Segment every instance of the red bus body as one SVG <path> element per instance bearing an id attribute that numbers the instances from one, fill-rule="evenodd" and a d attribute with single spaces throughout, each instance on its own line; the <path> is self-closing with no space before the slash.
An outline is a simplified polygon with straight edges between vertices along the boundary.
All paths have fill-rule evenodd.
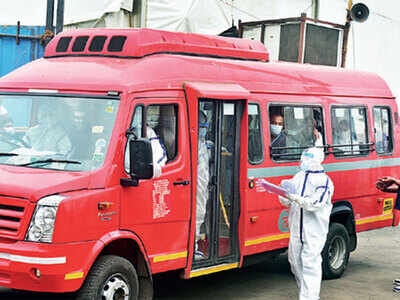
<path id="1" fill-rule="evenodd" d="M 399 176 L 400 156 L 398 110 L 394 98 L 385 82 L 376 75 L 327 67 L 268 62 L 268 54 L 261 44 L 251 41 L 149 30 L 112 30 L 98 29 L 67 32 L 58 35 L 46 48 L 45 58 L 30 63 L 0 79 L 0 95 L 47 95 L 50 89 L 51 95 L 118 96 L 120 103 L 103 166 L 91 171 L 76 172 L 5 165 L 0 166 L 0 287 L 47 292 L 74 292 L 81 287 L 94 262 L 102 255 L 111 254 L 127 258 L 137 270 L 140 284 L 145 280 L 151 281 L 151 274 L 181 269 L 184 279 L 242 266 L 246 258 L 252 255 L 287 248 L 290 234 L 281 227 L 283 207 L 275 195 L 258 191 L 253 185 L 258 178 L 265 178 L 275 184 L 295 173 L 299 161 L 277 162 L 270 158 L 269 106 L 275 103 L 318 105 L 324 114 L 325 144 L 332 144 L 331 121 L 331 105 L 365 105 L 367 113 L 369 141 L 374 142 L 373 107 L 377 105 L 390 108 L 393 127 L 393 151 L 386 156 L 371 150 L 368 155 L 339 159 L 327 153 L 324 165 L 335 186 L 332 221 L 343 223 L 349 231 L 352 251 L 356 246 L 356 232 L 398 225 L 399 217 L 393 209 L 394 195 L 381 193 L 375 187 L 375 180 L 383 175 Z M 209 99 L 243 104 L 240 125 L 237 177 L 237 219 L 234 218 L 237 247 L 234 258 L 196 267 L 193 262 L 196 209 L 198 99 Z M 134 108 L 138 104 L 175 104 L 178 110 L 177 156 L 163 168 L 161 178 L 140 180 L 138 186 L 122 186 L 121 178 L 130 178 L 124 169 L 124 156 L 127 139 L 125 133 L 130 125 Z M 27 242 L 25 238 L 37 201 L 41 198 L 55 194 L 67 196 L 58 207 L 52 243 Z M 248 163 L 248 115 L 247 106 L 250 102 L 259 105 L 262 123 L 263 161 L 257 164 Z M 126 36 L 125 45 L 120 52 L 107 51 L 91 52 L 88 46 L 93 36 Z M 1 216 L 8 216 L 8 206 L 23 207 L 23 213 L 19 214 L 15 231 L 8 231 L 9 222 Z M 72 51 L 71 46 L 75 38 L 87 35 L 89 41 L 82 51 Z M 61 37 L 71 37 L 71 43 L 64 52 L 56 49 Z M 162 216 L 154 217 L 157 201 L 166 207 Z M 159 183 L 168 189 L 161 198 L 155 194 Z M 102 202 L 107 202 L 106 208 L 99 208 Z M 187 184 L 173 184 L 187 180 Z M 34 275 L 38 268 L 41 276 Z"/>

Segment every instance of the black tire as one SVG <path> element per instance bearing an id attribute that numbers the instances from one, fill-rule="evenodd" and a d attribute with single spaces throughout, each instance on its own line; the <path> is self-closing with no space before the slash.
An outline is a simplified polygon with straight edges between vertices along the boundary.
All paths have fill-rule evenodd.
<path id="1" fill-rule="evenodd" d="M 350 253 L 349 248 L 349 240 L 350 242 L 349 234 L 345 226 L 339 223 L 331 223 L 329 229 L 326 242 L 322 252 L 322 267 L 323 279 L 333 279 L 340 278 L 346 270 L 348 263 Z"/>
<path id="2" fill-rule="evenodd" d="M 81 289 L 77 292 L 76 300 L 104 300 L 109 298 L 103 296 L 110 288 L 114 288 L 113 292 L 108 292 L 114 294 L 108 299 L 118 299 L 125 300 L 126 291 L 129 290 L 129 300 L 137 300 L 138 298 L 139 287 L 137 274 L 133 265 L 127 260 L 121 257 L 112 255 L 106 255 L 100 257 L 93 265 Z"/>

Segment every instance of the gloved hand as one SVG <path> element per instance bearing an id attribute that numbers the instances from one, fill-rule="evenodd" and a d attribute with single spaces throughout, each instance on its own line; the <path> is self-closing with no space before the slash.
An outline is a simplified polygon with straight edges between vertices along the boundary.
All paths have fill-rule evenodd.
<path id="1" fill-rule="evenodd" d="M 292 201 L 297 203 L 299 206 L 303 206 L 306 202 L 305 198 L 301 196 L 293 194 L 289 194 L 288 192 L 287 197 L 288 199 Z"/>
<path id="2" fill-rule="evenodd" d="M 289 207 L 291 203 L 291 202 L 292 201 L 287 198 L 279 195 L 278 197 L 281 204 L 287 207 Z"/>

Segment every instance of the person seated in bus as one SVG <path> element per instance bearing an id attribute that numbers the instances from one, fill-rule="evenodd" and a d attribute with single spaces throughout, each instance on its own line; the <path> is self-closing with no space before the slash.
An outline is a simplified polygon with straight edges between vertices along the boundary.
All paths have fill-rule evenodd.
<path id="1" fill-rule="evenodd" d="M 2 101 L 0 99 L 0 152 L 7 152 L 19 147 L 20 147 L 24 144 L 22 142 L 16 135 L 15 129 L 13 125 L 13 121 L 7 110 L 4 106 Z"/>
<path id="2" fill-rule="evenodd" d="M 162 168 L 167 162 L 167 154 L 164 146 L 161 141 L 159 137 L 154 130 L 150 125 L 150 122 L 148 122 L 146 128 L 146 138 L 150 141 L 152 150 L 153 164 L 153 178 L 157 178 L 161 176 L 162 172 Z M 125 154 L 125 169 L 128 173 L 130 168 L 130 164 L 129 153 L 130 153 L 129 146 L 129 142 L 131 138 L 135 139 L 143 137 L 142 132 L 142 127 L 143 125 L 141 119 L 141 112 L 134 114 L 132 122 L 130 129 L 134 134 L 128 140 L 126 149 Z"/>
<path id="3" fill-rule="evenodd" d="M 276 158 L 280 157 L 276 154 L 281 154 L 285 152 L 285 150 L 283 149 L 273 149 L 276 148 L 286 147 L 286 135 L 284 129 L 283 131 L 284 125 L 284 119 L 282 115 L 278 113 L 276 113 L 271 116 L 270 126 L 271 140 L 271 144 L 270 146 L 272 158 Z"/>
<path id="4" fill-rule="evenodd" d="M 288 139 L 295 143 L 293 146 L 297 145 L 299 147 L 308 146 L 315 146 L 319 147 L 323 146 L 323 142 L 322 135 L 319 131 L 317 127 L 317 123 L 315 119 L 313 119 L 313 123 L 312 134 L 309 130 L 307 137 L 304 135 L 306 127 L 301 130 L 301 134 L 294 137 L 289 137 L 284 129 L 284 119 L 282 115 L 277 113 L 272 115 L 271 120 L 270 126 L 271 138 L 271 153 L 273 158 L 278 159 L 281 157 L 275 154 L 280 154 L 294 152 L 292 151 L 298 152 L 299 150 L 295 149 L 291 151 L 284 149 L 273 149 L 276 148 L 287 147 L 289 144 Z M 304 126 L 304 123 L 299 124 L 300 127 Z M 294 141 L 293 138 L 297 138 L 299 140 Z M 312 136 L 312 139 L 309 137 Z"/>
<path id="5" fill-rule="evenodd" d="M 161 141 L 157 134 L 155 132 L 150 126 L 146 126 L 146 136 L 149 140 L 151 144 L 153 155 L 153 178 L 157 178 L 161 176 L 162 172 L 162 167 L 166 165 L 167 159 L 167 153 L 164 146 Z"/>
<path id="6" fill-rule="evenodd" d="M 37 116 L 38 124 L 30 128 L 29 129 L 23 139 L 25 143 L 29 145 L 31 149 L 38 151 L 47 151 L 54 152 L 57 154 L 65 156 L 69 154 L 72 148 L 72 144 L 66 130 L 64 128 L 59 122 L 58 118 L 61 116 L 55 112 L 51 110 L 49 106 L 41 105 L 38 109 L 38 114 Z"/>
<path id="7" fill-rule="evenodd" d="M 337 125 L 333 130 L 333 145 L 343 145 L 341 146 L 334 147 L 334 150 L 338 156 L 343 155 L 352 155 L 359 154 L 359 145 L 353 146 L 351 144 L 358 144 L 354 135 L 352 138 L 352 134 L 350 129 L 349 122 L 345 119 L 341 119 Z"/>

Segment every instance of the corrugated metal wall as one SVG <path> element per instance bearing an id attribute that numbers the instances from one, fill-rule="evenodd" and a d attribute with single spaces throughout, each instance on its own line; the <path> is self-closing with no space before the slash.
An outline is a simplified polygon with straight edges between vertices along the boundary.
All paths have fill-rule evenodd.
<path id="1" fill-rule="evenodd" d="M 17 35 L 18 26 L 0 26 L 0 77 L 21 66 L 31 61 L 43 56 L 44 48 L 40 43 L 39 37 L 44 33 L 44 26 L 20 26 L 20 33 L 19 44 L 17 44 L 16 37 L 8 36 L 6 35 Z"/>

